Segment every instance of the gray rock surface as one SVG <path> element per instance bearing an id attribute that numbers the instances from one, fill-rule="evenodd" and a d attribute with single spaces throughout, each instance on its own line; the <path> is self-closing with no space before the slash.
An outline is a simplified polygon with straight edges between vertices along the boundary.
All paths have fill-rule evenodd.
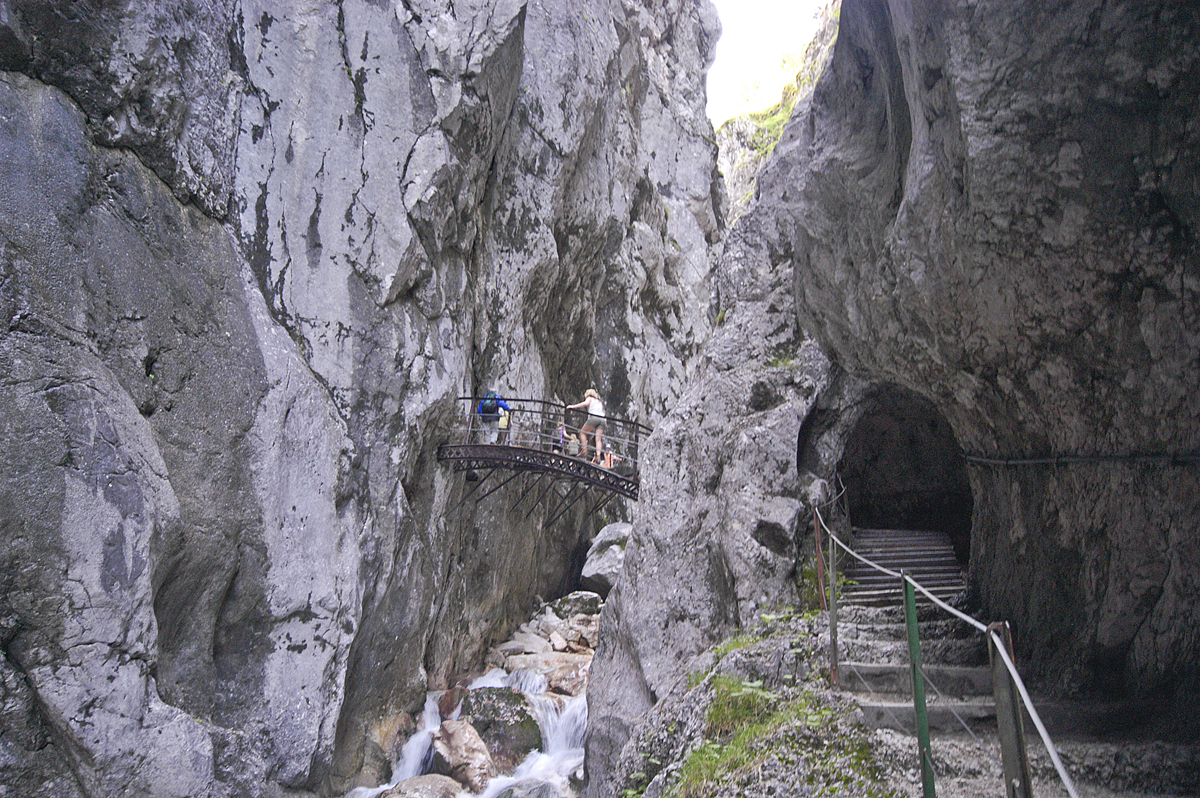
<path id="1" fill-rule="evenodd" d="M 847 370 L 874 384 L 893 384 L 928 399 L 948 421 L 964 451 L 1006 460 L 1049 455 L 1098 455 L 1102 458 L 1055 465 L 973 465 L 969 473 L 974 502 L 970 573 L 989 615 L 1010 619 L 1029 667 L 1061 689 L 1152 691 L 1168 684 L 1197 686 L 1196 629 L 1185 621 L 1200 600 L 1190 576 L 1200 564 L 1185 532 L 1200 513 L 1196 463 L 1122 457 L 1200 452 L 1197 270 L 1195 174 L 1200 135 L 1192 122 L 1199 89 L 1193 77 L 1200 59 L 1196 11 L 1171 4 L 1083 3 L 1055 9 L 992 4 L 971 8 L 846 2 L 833 57 L 809 104 L 794 115 L 772 162 L 759 177 L 760 214 L 775 219 L 768 245 L 793 262 L 799 317 Z"/>
<path id="2" fill-rule="evenodd" d="M 554 530 L 497 500 L 462 504 L 462 485 L 434 456 L 462 415 L 454 397 L 493 387 L 510 396 L 573 397 L 595 384 L 612 412 L 651 422 L 674 403 L 692 358 L 710 332 L 710 250 L 722 233 L 702 81 L 718 25 L 708 2 L 367 3 L 125 3 L 103 7 L 14 1 L 0 4 L 0 193 L 0 343 L 4 463 L 0 467 L 4 719 L 12 721 L 2 778 L 23 794 L 304 795 L 379 783 L 400 717 L 418 708 L 426 691 L 480 665 L 489 641 L 502 638 L 544 596 L 567 592 L 589 531 L 581 512 Z"/>
<path id="3" fill-rule="evenodd" d="M 723 320 L 704 351 L 690 388 L 647 443 L 641 498 L 620 584 L 607 599 L 592 676 L 587 795 L 599 797 L 618 789 L 613 774 L 651 708 L 687 672 L 690 658 L 786 592 L 796 519 L 809 513 L 797 497 L 829 498 L 828 486 L 859 421 L 896 398 L 917 418 L 948 425 L 961 451 L 1003 459 L 1050 455 L 1102 455 L 1058 465 L 971 464 L 970 578 L 989 616 L 1011 620 L 1027 672 L 1047 690 L 1173 692 L 1180 712 L 1163 722 L 1179 734 L 1194 734 L 1195 720 L 1184 716 L 1200 683 L 1195 625 L 1197 556 L 1188 534 L 1200 512 L 1195 453 L 1200 452 L 1196 229 L 1197 97 L 1196 11 L 1172 3 L 982 4 L 897 3 L 844 0 L 835 50 L 811 97 L 799 103 L 771 160 L 758 175 L 758 201 L 731 231 L 716 277 Z M 801 329 L 811 332 L 836 365 L 802 357 Z M 784 443 L 796 445 L 811 474 L 787 473 Z M 1162 452 L 1188 454 L 1192 460 L 1123 457 Z M 913 472 L 904 484 L 920 486 L 931 471 Z M 801 418 L 816 430 L 806 445 Z"/>
<path id="4" fill-rule="evenodd" d="M 786 269 L 771 269 L 760 229 L 740 225 L 726 247 L 718 282 L 724 313 L 703 357 L 695 383 L 646 442 L 638 512 L 627 543 L 622 577 L 605 602 L 589 689 L 588 796 L 607 796 L 618 788 L 610 776 L 631 734 L 654 704 L 686 676 L 688 661 L 760 613 L 797 603 L 797 564 L 807 515 L 798 497 L 802 487 L 796 469 L 796 431 L 829 377 L 829 363 L 797 327 L 793 310 L 791 275 Z"/>
<path id="5" fill-rule="evenodd" d="M 625 522 L 617 522 L 604 526 L 593 540 L 588 550 L 581 574 L 581 586 L 606 596 L 617 582 L 623 565 L 625 548 L 632 526 Z"/>

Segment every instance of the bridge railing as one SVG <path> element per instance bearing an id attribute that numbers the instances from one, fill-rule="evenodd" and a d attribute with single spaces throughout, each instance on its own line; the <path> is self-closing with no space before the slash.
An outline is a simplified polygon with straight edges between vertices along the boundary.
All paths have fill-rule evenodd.
<path id="1" fill-rule="evenodd" d="M 490 444 L 560 453 L 589 461 L 598 460 L 598 465 L 620 472 L 637 473 L 639 448 L 652 429 L 633 420 L 606 415 L 602 437 L 603 450 L 597 459 L 594 432 L 586 435 L 586 456 L 579 436 L 587 417 L 586 409 L 569 410 L 562 404 L 539 399 L 503 397 L 510 410 L 507 419 L 496 422 L 486 421 L 478 412 L 483 396 L 459 396 L 458 400 L 466 405 L 465 425 L 452 430 L 451 444 Z"/>

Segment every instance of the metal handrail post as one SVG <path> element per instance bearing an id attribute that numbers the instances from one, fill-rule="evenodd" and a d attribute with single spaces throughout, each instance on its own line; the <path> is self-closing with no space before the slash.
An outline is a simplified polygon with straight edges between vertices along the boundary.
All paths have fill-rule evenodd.
<path id="1" fill-rule="evenodd" d="M 825 594 L 825 572 L 822 548 L 822 543 L 821 524 L 818 523 L 817 510 L 818 509 L 814 508 L 814 526 L 817 588 L 819 608 L 823 611 L 828 610 Z"/>
<path id="2" fill-rule="evenodd" d="M 909 646 L 913 685 L 914 704 L 924 798 L 936 798 L 933 764 L 929 735 L 928 719 L 921 662 L 915 600 L 915 593 L 912 583 L 906 574 L 901 570 L 904 593 L 905 615 Z"/>
<path id="3" fill-rule="evenodd" d="M 1010 629 L 1006 621 L 989 624 L 987 637 L 989 656 L 992 672 L 993 687 L 1007 798 L 1032 798 L 1032 781 L 1026 746 L 1021 705 L 1015 696 L 1016 692 L 1012 677 L 995 649 L 998 643 L 1003 645 L 1011 656 L 1012 649 Z"/>
<path id="4" fill-rule="evenodd" d="M 829 576 L 828 580 L 829 592 L 830 641 L 831 663 L 831 684 L 834 689 L 838 689 L 840 685 L 838 639 L 837 631 L 838 615 L 837 576 L 836 557 L 836 542 L 830 535 L 829 544 Z"/>

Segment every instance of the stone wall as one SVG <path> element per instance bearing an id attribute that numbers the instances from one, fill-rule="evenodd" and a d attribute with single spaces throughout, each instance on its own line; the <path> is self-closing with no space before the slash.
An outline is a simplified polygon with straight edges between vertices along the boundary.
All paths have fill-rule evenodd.
<path id="1" fill-rule="evenodd" d="M 1084 455 L 1058 464 L 966 462 L 971 499 L 970 578 L 984 616 L 1011 621 L 1021 667 L 1041 689 L 1076 694 L 1170 697 L 1179 711 L 1163 725 L 1170 733 L 1195 734 L 1194 697 L 1200 686 L 1196 533 L 1200 510 L 1200 311 L 1200 251 L 1197 247 L 1200 21 L 1193 7 L 1175 3 L 903 2 L 843 0 L 835 50 L 811 97 L 801 100 L 757 183 L 757 200 L 732 229 L 716 272 L 723 319 L 747 334 L 716 331 L 700 362 L 705 365 L 678 408 L 656 429 L 622 579 L 605 610 L 592 680 L 588 796 L 609 795 L 614 762 L 659 695 L 687 676 L 690 659 L 763 607 L 751 594 L 785 596 L 782 566 L 772 574 L 748 565 L 766 559 L 767 540 L 746 546 L 745 525 L 727 523 L 722 508 L 739 506 L 738 518 L 760 514 L 757 495 L 808 503 L 827 495 L 815 477 L 832 478 L 860 419 L 871 415 L 871 397 L 888 391 L 918 398 L 950 432 L 938 437 L 947 452 L 1005 460 Z M 787 402 L 806 475 L 787 471 L 773 455 L 740 445 L 759 430 L 752 400 L 756 378 Z M 773 368 L 789 362 L 791 382 L 817 391 L 780 391 Z M 812 334 L 831 361 L 803 356 L 802 329 Z M 799 319 L 790 333 L 790 314 L 776 316 L 781 294 Z"/>
<path id="2" fill-rule="evenodd" d="M 710 327 L 710 249 L 721 233 L 711 129 L 703 115 L 703 76 L 718 28 L 711 5 L 678 2 L 308 3 L 200 2 L 44 3 L 0 2 L 0 170 L 0 294 L 4 465 L 0 467 L 4 753 L 0 779 L 27 795 L 136 794 L 207 796 L 335 793 L 383 777 L 396 731 L 425 693 L 473 667 L 537 599 L 569 588 L 578 547 L 592 520 L 576 516 L 544 530 L 541 515 L 509 514 L 501 500 L 462 506 L 463 485 L 434 456 L 464 419 L 458 396 L 485 391 L 574 401 L 595 384 L 614 412 L 652 423 L 673 404 Z"/>

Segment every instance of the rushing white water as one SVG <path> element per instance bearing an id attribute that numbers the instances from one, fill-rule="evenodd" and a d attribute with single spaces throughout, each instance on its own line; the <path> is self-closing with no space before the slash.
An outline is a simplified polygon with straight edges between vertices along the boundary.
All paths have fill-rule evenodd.
<path id="1" fill-rule="evenodd" d="M 546 694 L 547 681 L 541 673 L 531 670 L 520 670 L 509 673 L 497 668 L 483 675 L 469 685 L 468 689 L 487 687 L 510 687 L 525 694 L 542 733 L 544 751 L 532 751 L 511 775 L 493 778 L 478 798 L 494 798 L 514 783 L 533 779 L 551 784 L 561 793 L 565 793 L 571 775 L 582 766 L 584 758 L 583 746 L 587 723 L 587 706 L 585 694 L 567 699 Z M 427 773 L 432 757 L 432 736 L 442 722 L 438 708 L 439 693 L 429 693 L 424 708 L 421 727 L 405 744 L 393 769 L 393 780 L 388 784 L 373 788 L 357 788 L 348 793 L 344 798 L 375 798 L 404 780 Z M 460 796 L 471 796 L 465 790 Z"/>
<path id="2" fill-rule="evenodd" d="M 393 767 L 392 779 L 390 783 L 372 788 L 360 787 L 350 791 L 344 798 L 373 798 L 391 789 L 404 780 L 418 776 L 427 772 L 432 760 L 432 736 L 440 726 L 442 721 L 438 705 L 442 692 L 429 692 L 427 696 L 421 718 L 420 728 L 407 740 L 402 749 L 399 758 Z"/>
<path id="3" fill-rule="evenodd" d="M 467 689 L 472 690 L 487 687 L 509 687 L 528 696 L 535 696 L 545 693 L 548 686 L 546 678 L 541 672 L 529 669 L 519 669 L 509 673 L 500 668 L 493 668 L 469 684 Z"/>
<path id="4" fill-rule="evenodd" d="M 542 732 L 545 751 L 532 751 L 511 775 L 493 778 L 478 798 L 495 798 L 512 784 L 532 779 L 552 784 L 560 793 L 565 793 L 571 775 L 582 766 L 584 759 L 583 745 L 587 722 L 586 695 L 571 697 L 564 706 L 557 698 L 541 694 L 528 696 Z"/>
<path id="5" fill-rule="evenodd" d="M 438 705 L 440 694 L 431 692 L 427 697 L 422 716 L 422 728 L 413 734 L 403 747 L 398 761 L 393 769 L 393 785 L 403 780 L 421 775 L 427 771 L 432 759 L 432 736 L 442 723 Z"/>

